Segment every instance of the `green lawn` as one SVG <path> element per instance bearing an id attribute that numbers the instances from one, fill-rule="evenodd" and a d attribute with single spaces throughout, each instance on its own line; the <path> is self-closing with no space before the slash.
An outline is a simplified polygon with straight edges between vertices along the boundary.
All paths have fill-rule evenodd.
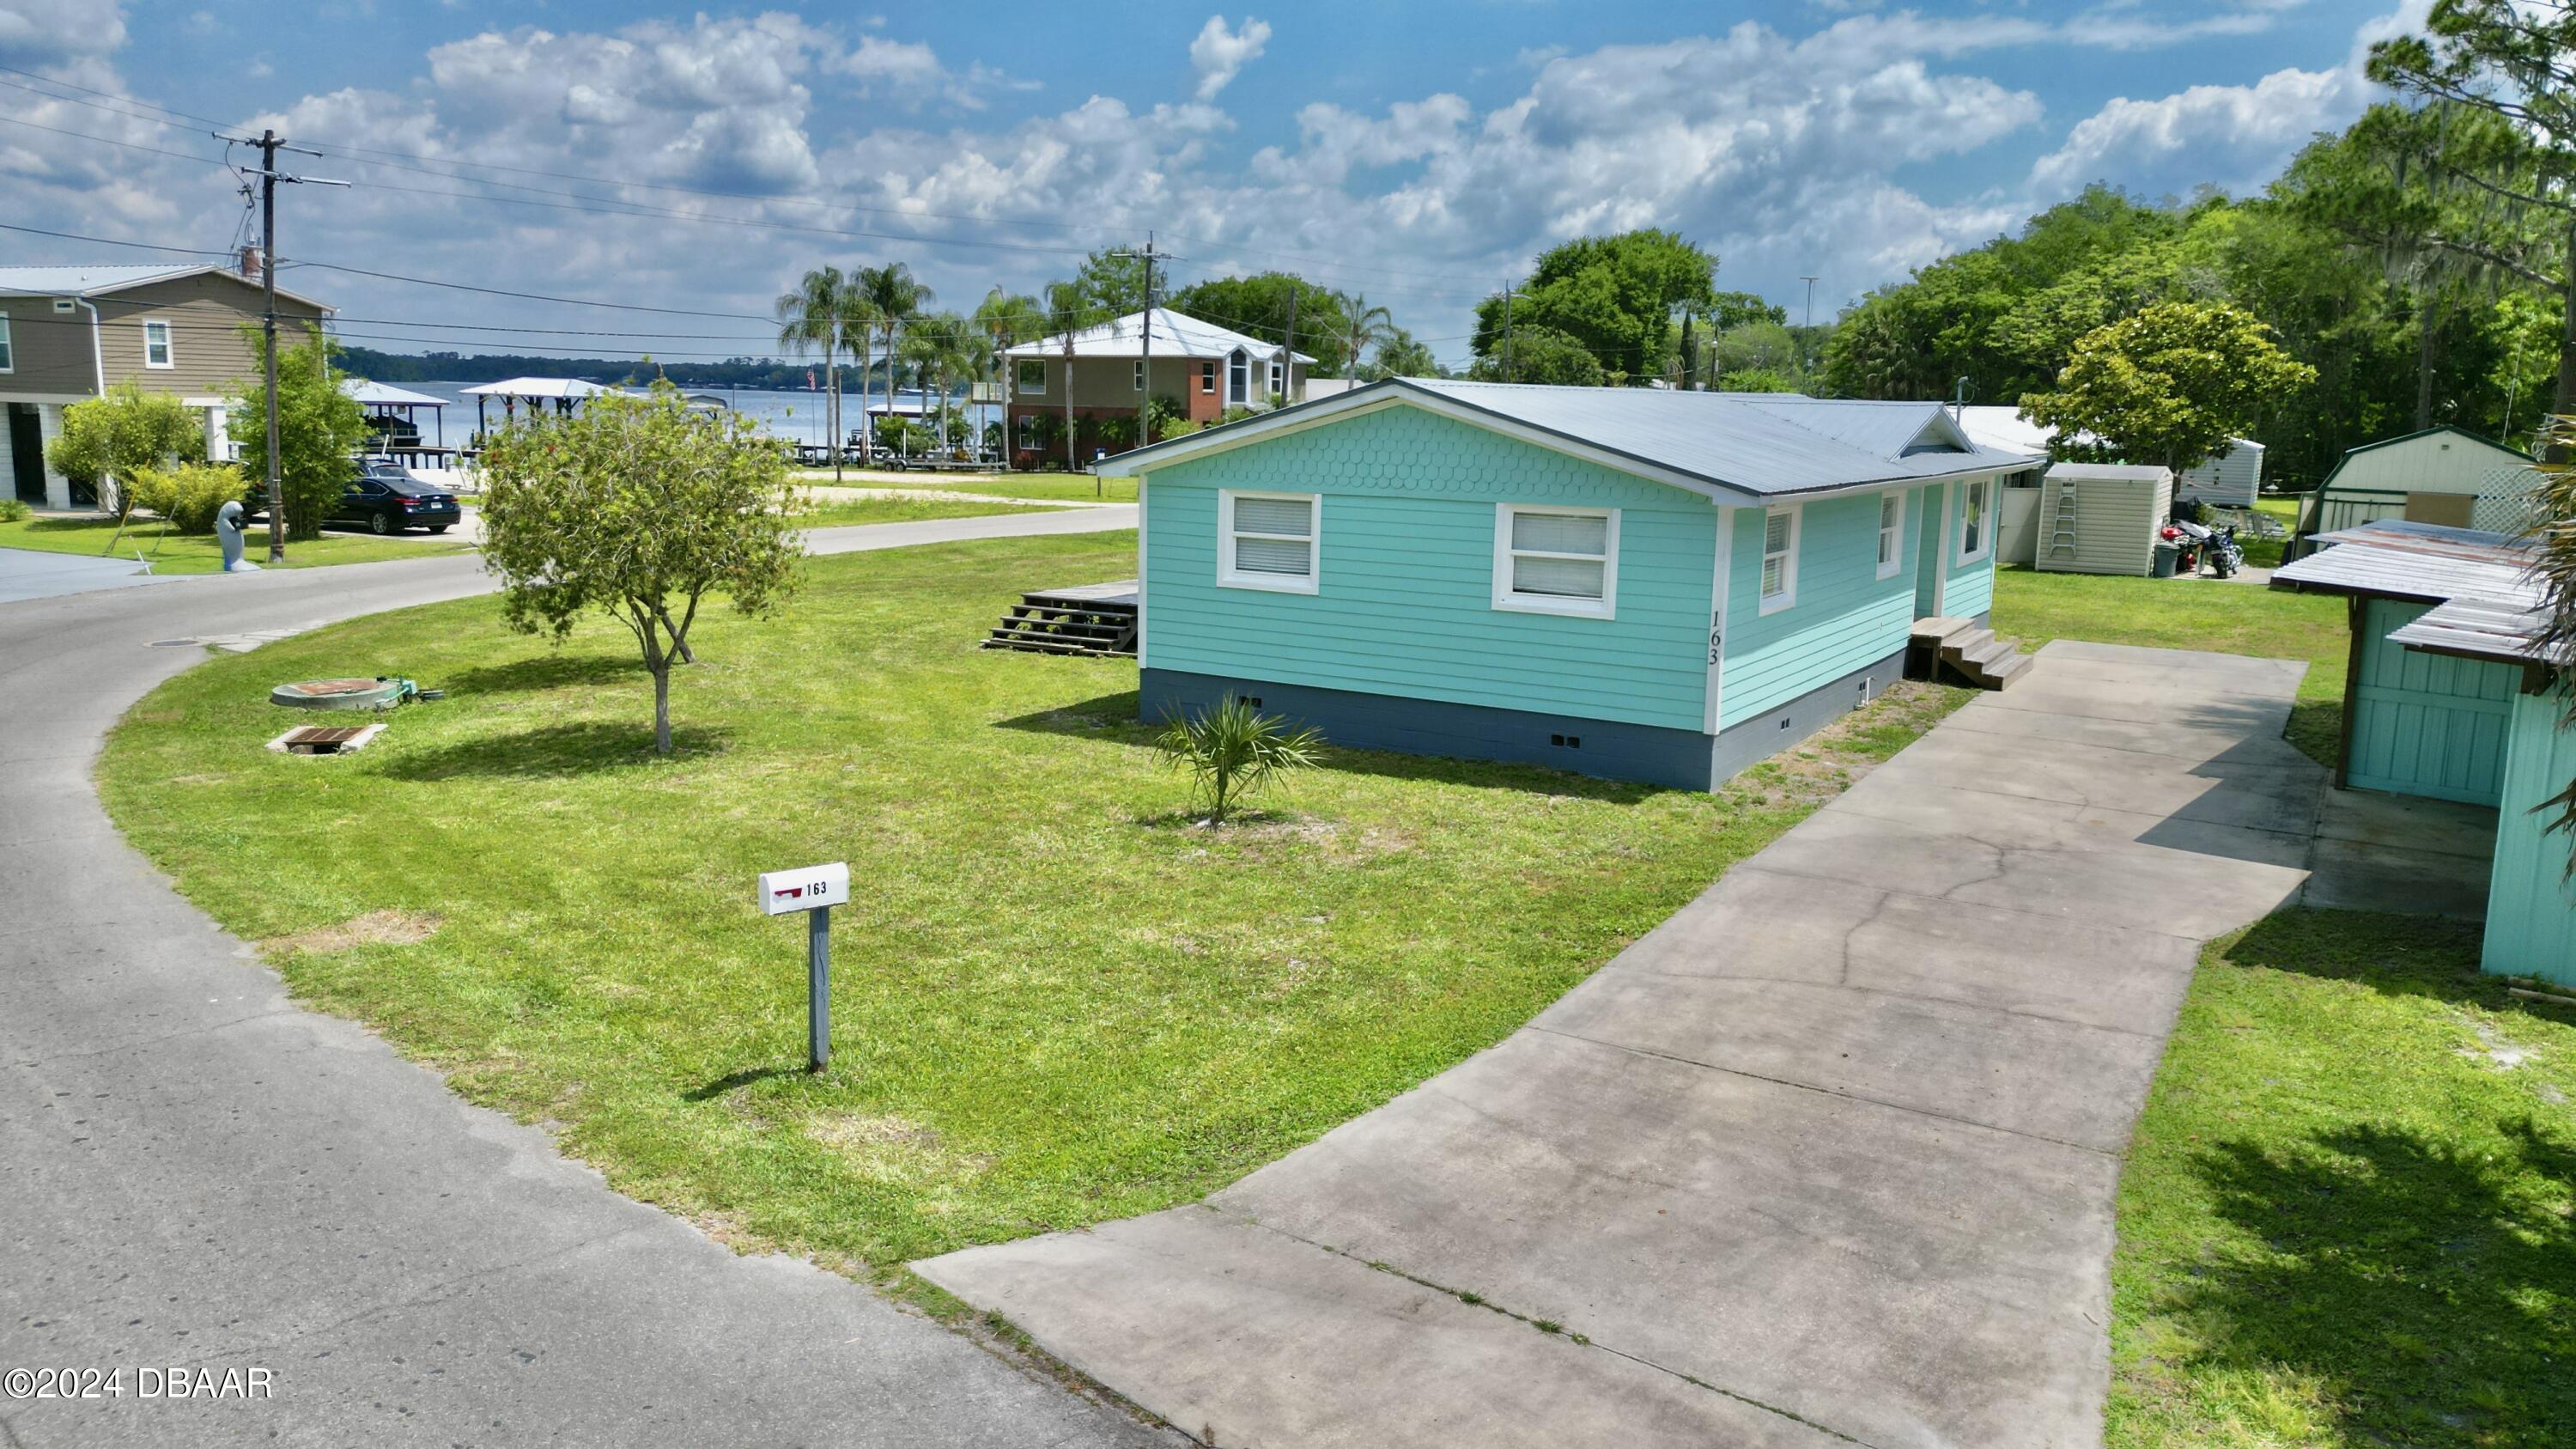
<path id="1" fill-rule="evenodd" d="M 2282 1446 L 2561 1446 L 2576 1443 L 2576 1027 L 2576 1009 L 2521 1002 L 2477 970 L 2477 928 L 2435 919 L 2292 910 L 2208 948 L 2165 1056 L 2123 1173 L 2113 1274 L 2113 1383 L 2107 1427 L 2112 1449 L 2278 1449 Z"/>
<path id="2" fill-rule="evenodd" d="M 2033 649 L 2055 638 L 2308 660 L 2285 736 L 2303 752 L 2332 768 L 2340 747 L 2340 708 L 2350 649 L 2345 604 L 2337 597 L 2291 593 L 2253 584 L 2043 573 L 2022 566 L 1997 568 L 1992 629 Z"/>
<path id="3" fill-rule="evenodd" d="M 112 736 L 99 775 L 117 823 L 203 907 L 266 951 L 304 1001 L 366 1021 L 473 1099 L 549 1125 L 621 1190 L 689 1215 L 732 1240 L 873 1265 L 1156 1209 L 1202 1195 L 1494 1042 L 1965 697 L 1913 685 L 1715 795 L 1608 784 L 1549 771 L 1353 752 L 1306 776 L 1246 823 L 1212 833 L 1181 813 L 1185 786 L 1146 748 L 1133 663 L 978 650 L 975 643 L 1021 589 L 1131 576 L 1133 533 L 921 548 L 815 560 L 790 615 L 761 625 L 711 613 L 674 690 L 679 756 L 649 755 L 649 689 L 622 631 L 593 622 L 560 650 L 501 632 L 490 598 L 382 615 L 201 664 L 151 695 Z M 450 695 L 405 709 L 362 755 L 293 759 L 261 748 L 285 721 L 263 698 L 275 679 L 397 672 Z M 804 925 L 752 910 L 756 870 L 848 859 L 858 899 L 835 920 L 835 1063 L 819 1080 L 801 1069 Z"/>
<path id="4" fill-rule="evenodd" d="M 1097 479 L 1083 474 L 1035 473 L 959 474 L 950 473 L 860 472 L 853 470 L 845 480 L 851 486 L 919 490 L 927 493 L 960 492 L 1029 500 L 1135 502 L 1137 495 L 1134 478 Z M 827 468 L 799 470 L 798 481 L 808 484 L 831 484 L 832 474 Z"/>
<path id="5" fill-rule="evenodd" d="M 904 522 L 1040 512 L 1056 512 L 1061 510 L 934 497 L 887 497 L 820 501 L 798 512 L 799 525 L 807 528 Z"/>
<path id="6" fill-rule="evenodd" d="M 415 534 L 402 539 L 386 539 L 364 534 L 327 533 L 318 540 L 287 543 L 287 567 L 301 567 L 372 561 L 459 552 L 469 545 Z M 223 566 L 220 545 L 212 535 L 190 536 L 167 533 L 158 521 L 147 518 L 128 529 L 125 539 L 116 542 L 113 557 L 130 561 L 138 551 L 158 574 L 216 573 Z M 104 557 L 117 531 L 115 519 L 50 516 L 0 523 L 0 546 Z M 246 542 L 249 558 L 266 565 L 266 534 L 255 529 Z"/>

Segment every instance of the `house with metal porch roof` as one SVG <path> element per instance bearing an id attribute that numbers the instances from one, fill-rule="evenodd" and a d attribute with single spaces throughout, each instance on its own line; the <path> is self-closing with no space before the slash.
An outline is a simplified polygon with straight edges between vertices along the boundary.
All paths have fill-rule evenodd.
<path id="1" fill-rule="evenodd" d="M 1195 711 L 1230 693 L 1309 724 L 1344 746 L 1546 764 L 1590 775 L 1706 790 L 1880 693 L 1902 675 L 1918 619 L 1965 629 L 1991 605 L 1997 477 L 2029 465 L 2027 456 L 1977 447 L 1937 403 L 1825 401 L 1798 396 L 1392 379 L 1111 458 L 1099 471 L 1140 481 L 1139 655 L 1145 717 Z"/>
<path id="2" fill-rule="evenodd" d="M 1150 331 L 1141 312 L 1068 334 L 1059 334 L 1016 345 L 1003 351 L 1010 381 L 1006 410 L 1015 467 L 1036 467 L 1066 457 L 1062 433 L 1069 421 L 1073 434 L 1072 458 L 1088 460 L 1103 447 L 1102 421 L 1131 419 L 1148 396 L 1164 398 L 1193 423 L 1211 424 L 1230 408 L 1267 409 L 1275 398 L 1286 404 L 1302 400 L 1312 358 L 1273 340 L 1264 340 L 1164 307 L 1156 307 Z"/>
<path id="3" fill-rule="evenodd" d="M 2576 660 L 2549 657 L 2542 648 L 2544 593 L 2530 571 L 2535 546 L 2503 533 L 2389 519 L 2321 535 L 2322 550 L 2275 570 L 2272 586 L 2347 597 L 2352 631 L 2337 786 L 2496 807 L 2496 843 L 2490 874 L 2482 964 L 2490 972 L 2576 984 L 2576 884 L 2568 876 L 2570 839 L 2547 828 L 2556 811 L 2543 806 L 2576 779 L 2576 731 L 2564 727 Z"/>

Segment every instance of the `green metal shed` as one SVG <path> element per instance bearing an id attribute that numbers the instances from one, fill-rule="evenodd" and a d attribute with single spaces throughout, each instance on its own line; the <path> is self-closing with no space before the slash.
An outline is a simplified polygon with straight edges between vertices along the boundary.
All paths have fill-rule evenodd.
<path id="1" fill-rule="evenodd" d="M 2322 551 L 2276 570 L 2273 586 L 2345 595 L 2351 602 L 2352 664 L 2346 689 L 2340 786 L 2495 805 L 2499 811 L 2482 956 L 2485 971 L 2576 984 L 2576 881 L 2569 876 L 2571 839 L 2547 828 L 2553 813 L 2542 806 L 2576 779 L 2576 731 L 2564 726 L 2576 674 L 2569 661 L 2540 655 L 2543 595 L 2529 573 L 2533 548 L 2503 533 L 2385 520 L 2321 536 Z"/>

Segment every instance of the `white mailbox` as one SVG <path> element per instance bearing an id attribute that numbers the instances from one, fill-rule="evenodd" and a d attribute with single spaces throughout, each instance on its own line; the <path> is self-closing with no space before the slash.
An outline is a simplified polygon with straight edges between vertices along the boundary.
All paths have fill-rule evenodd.
<path id="1" fill-rule="evenodd" d="M 837 862 L 799 869 L 762 873 L 758 879 L 757 897 L 761 910 L 770 915 L 848 904 L 849 899 L 849 874 L 847 864 Z"/>

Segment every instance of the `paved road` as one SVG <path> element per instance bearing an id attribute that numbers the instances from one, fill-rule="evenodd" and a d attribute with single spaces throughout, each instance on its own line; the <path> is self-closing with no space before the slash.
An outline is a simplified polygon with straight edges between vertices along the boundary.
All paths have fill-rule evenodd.
<path id="1" fill-rule="evenodd" d="M 0 1366 L 268 1368 L 277 1378 L 269 1403 L 0 1402 L 0 1445 L 187 1444 L 1043 1446 L 1169 1443 L 833 1276 L 788 1259 L 742 1259 L 674 1218 L 616 1195 L 536 1132 L 460 1102 L 359 1027 L 299 1011 L 246 947 L 176 897 L 109 826 L 88 778 L 103 732 L 132 701 L 203 653 L 149 641 L 291 628 L 484 590 L 475 559 L 448 557 L 225 578 L 205 577 L 0 607 L 0 1152 Z M 840 529 L 815 539 L 819 551 L 1133 526 L 1133 509 Z"/>
<path id="2" fill-rule="evenodd" d="M 1982 697 L 1751 860 L 1506 1041 L 1204 1202 L 1077 1233 L 970 1250 L 916 1266 L 973 1304 L 1001 1309 L 1051 1351 L 1168 1419 L 1233 1445 L 1290 1446 L 1705 1446 L 2079 1449 L 2099 1442 L 2107 1372 L 2107 1270 L 2118 1163 L 2203 942 L 2290 900 L 2305 881 L 2325 773 L 2279 739 L 2303 664 L 2058 642 L 2010 692 Z"/>

